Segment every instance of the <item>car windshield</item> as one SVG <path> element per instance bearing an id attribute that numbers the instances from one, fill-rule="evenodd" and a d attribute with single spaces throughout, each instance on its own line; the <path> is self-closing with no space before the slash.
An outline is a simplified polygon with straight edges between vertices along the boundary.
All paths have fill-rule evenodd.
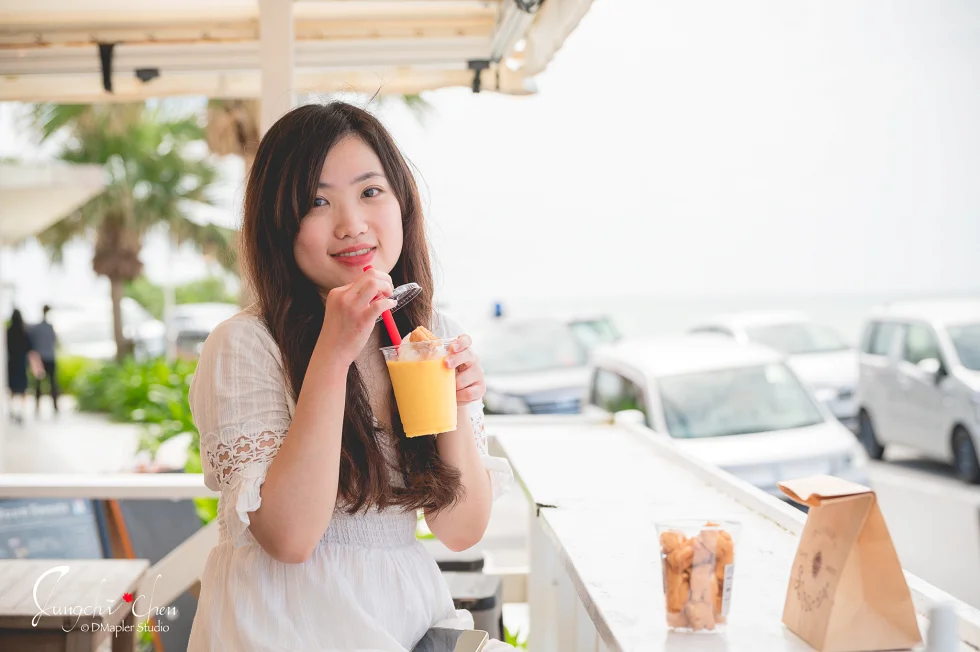
<path id="1" fill-rule="evenodd" d="M 573 336 L 589 351 L 599 345 L 613 343 L 619 340 L 619 334 L 611 320 L 603 318 L 595 319 L 579 319 L 568 322 Z"/>
<path id="2" fill-rule="evenodd" d="M 948 332 L 961 363 L 965 367 L 971 370 L 980 371 L 980 324 L 965 324 L 948 327 Z"/>
<path id="3" fill-rule="evenodd" d="M 658 380 L 660 395 L 669 434 L 680 439 L 717 437 L 799 428 L 821 423 L 824 419 L 813 401 L 789 369 L 780 362 L 765 365 L 664 377 Z"/>
<path id="4" fill-rule="evenodd" d="M 175 330 L 194 330 L 210 332 L 219 324 L 236 314 L 241 309 L 235 304 L 183 304 L 175 307 L 172 322 Z"/>
<path id="5" fill-rule="evenodd" d="M 847 350 L 849 347 L 837 333 L 828 327 L 810 323 L 787 323 L 745 328 L 750 340 L 764 345 L 790 355 L 800 354 L 819 353 Z"/>
<path id="6" fill-rule="evenodd" d="M 478 351 L 482 367 L 487 374 L 509 374 L 530 373 L 583 366 L 587 364 L 587 352 L 572 335 L 568 327 L 563 322 L 547 322 L 543 321 L 499 325 L 475 339 L 474 348 Z"/>

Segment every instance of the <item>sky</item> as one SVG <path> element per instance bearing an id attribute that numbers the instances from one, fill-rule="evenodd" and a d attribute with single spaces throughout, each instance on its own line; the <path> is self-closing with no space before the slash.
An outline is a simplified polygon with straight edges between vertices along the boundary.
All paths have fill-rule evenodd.
<path id="1" fill-rule="evenodd" d="M 421 177 L 443 301 L 618 296 L 681 296 L 970 292 L 980 290 L 980 54 L 980 5 L 970 0 L 882 0 L 810 2 L 775 0 L 657 0 L 598 0 L 537 83 L 539 92 L 528 98 L 451 88 L 426 94 L 436 113 L 422 123 L 398 105 L 379 112 Z M 108 290 L 90 271 L 91 248 L 81 244 L 70 251 L 64 269 L 50 269 L 44 254 L 35 247 L 3 251 L 2 276 L 16 286 L 16 298 L 29 314 L 44 301 Z M 186 252 L 170 259 L 162 242 L 150 242 L 143 256 L 151 279 L 189 278 L 206 272 L 195 256 Z M 241 191 L 241 162 L 223 161 L 222 219 L 237 220 Z M 0 107 L 0 156 L 34 154 L 12 122 L 13 107 Z"/>

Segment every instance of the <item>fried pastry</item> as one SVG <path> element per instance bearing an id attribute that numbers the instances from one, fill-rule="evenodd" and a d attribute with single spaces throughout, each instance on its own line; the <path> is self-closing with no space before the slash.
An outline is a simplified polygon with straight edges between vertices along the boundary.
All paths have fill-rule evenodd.
<path id="1" fill-rule="evenodd" d="M 665 579 L 667 608 L 668 612 L 681 612 L 689 599 L 691 587 L 688 573 L 686 571 L 680 572 L 673 571 L 669 568 L 665 568 Z"/>

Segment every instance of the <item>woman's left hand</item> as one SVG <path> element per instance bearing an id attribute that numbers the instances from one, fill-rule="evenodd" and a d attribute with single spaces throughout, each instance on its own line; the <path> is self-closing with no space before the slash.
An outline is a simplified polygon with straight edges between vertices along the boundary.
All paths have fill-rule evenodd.
<path id="1" fill-rule="evenodd" d="M 470 337 L 464 334 L 457 337 L 450 347 L 448 356 L 445 360 L 446 367 L 456 369 L 456 390 L 457 404 L 461 406 L 482 399 L 486 392 L 484 372 L 474 351 L 470 348 L 472 341 Z"/>

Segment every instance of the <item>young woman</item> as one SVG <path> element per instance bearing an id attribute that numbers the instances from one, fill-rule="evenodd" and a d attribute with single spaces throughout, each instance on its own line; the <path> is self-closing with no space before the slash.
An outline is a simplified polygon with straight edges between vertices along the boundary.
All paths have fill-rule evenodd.
<path id="1" fill-rule="evenodd" d="M 463 550 L 480 541 L 489 519 L 491 502 L 514 479 L 507 461 L 487 455 L 481 400 L 485 390 L 483 373 L 467 335 L 432 309 L 432 278 L 420 200 L 411 171 L 385 128 L 370 113 L 344 102 L 297 107 L 278 121 L 262 139 L 247 182 L 242 233 L 243 264 L 258 302 L 219 326 L 206 341 L 190 391 L 191 409 L 201 436 L 201 455 L 207 486 L 219 491 L 219 542 L 208 557 L 189 651 L 409 651 L 431 626 L 472 628 L 470 613 L 456 610 L 436 563 L 414 537 L 420 509 L 433 533 L 452 550 Z M 458 430 L 433 436 L 404 437 L 381 347 L 391 344 L 377 318 L 393 305 L 392 288 L 407 282 L 419 283 L 423 293 L 394 315 L 402 335 L 424 325 L 440 337 L 457 337 L 446 363 L 456 369 Z M 495 640 L 486 650 L 513 649 Z"/>
<path id="2" fill-rule="evenodd" d="M 25 405 L 25 394 L 27 390 L 28 382 L 27 370 L 30 354 L 33 348 L 24 320 L 19 309 L 14 309 L 11 316 L 10 324 L 6 332 L 7 356 L 7 382 L 11 393 L 10 414 L 10 420 L 15 423 L 22 424 Z"/>

